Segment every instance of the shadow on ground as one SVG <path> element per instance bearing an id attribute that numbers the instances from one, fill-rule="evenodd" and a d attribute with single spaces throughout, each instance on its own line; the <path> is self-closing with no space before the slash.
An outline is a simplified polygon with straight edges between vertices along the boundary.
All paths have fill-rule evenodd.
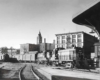
<path id="1" fill-rule="evenodd" d="M 56 75 L 52 76 L 52 80 L 92 80 L 92 79 L 80 78 L 70 77 L 58 76 L 54 76 Z"/>
<path id="2" fill-rule="evenodd" d="M 3 74 L 6 74 L 10 72 L 10 70 L 7 70 L 0 68 L 0 80 L 19 80 L 16 78 L 13 79 L 9 78 L 11 79 L 7 78 L 5 78 L 4 79 Z"/>
<path id="3" fill-rule="evenodd" d="M 11 71 L 9 70 L 1 69 L 0 67 L 0 78 L 4 78 L 3 77 L 3 74 L 8 73 Z M 2 79 L 0 79 L 0 80 L 1 80 Z"/>

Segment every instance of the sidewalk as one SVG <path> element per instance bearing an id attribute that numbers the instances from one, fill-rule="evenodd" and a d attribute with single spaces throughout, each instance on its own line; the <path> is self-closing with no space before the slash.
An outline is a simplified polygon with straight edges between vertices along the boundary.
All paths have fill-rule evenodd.
<path id="1" fill-rule="evenodd" d="M 100 68 L 92 69 L 90 69 L 90 71 L 87 69 L 74 69 L 76 68 L 70 69 L 62 67 L 52 67 L 52 69 L 57 69 L 68 70 L 72 70 L 85 72 L 98 73 L 100 73 Z"/>
<path id="2" fill-rule="evenodd" d="M 38 71 L 50 80 L 52 80 L 52 74 L 49 73 L 43 69 L 39 68 L 41 69 L 38 69 Z"/>

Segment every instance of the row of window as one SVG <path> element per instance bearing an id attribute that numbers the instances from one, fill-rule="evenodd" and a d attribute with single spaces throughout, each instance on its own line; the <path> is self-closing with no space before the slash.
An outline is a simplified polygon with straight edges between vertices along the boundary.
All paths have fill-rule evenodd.
<path id="1" fill-rule="evenodd" d="M 77 35 L 77 38 L 81 38 L 83 36 L 80 34 L 76 34 L 78 35 L 73 34 L 75 35 L 72 35 L 72 38 L 76 38 Z M 66 35 L 62 36 L 61 35 L 62 39 L 65 39 L 65 37 Z M 66 40 L 67 38 L 71 38 L 71 36 L 69 35 L 68 34 Z M 57 36 L 57 40 L 60 39 L 60 36 Z"/>
<path id="2" fill-rule="evenodd" d="M 77 39 L 77 42 L 76 39 L 72 39 L 72 42 L 71 40 L 67 40 L 66 42 L 66 40 L 62 40 L 61 42 L 62 44 L 65 43 L 63 44 L 67 43 L 71 43 L 82 42 L 82 39 Z M 57 44 L 60 43 L 60 40 L 57 40 Z"/>
<path id="3" fill-rule="evenodd" d="M 78 47 L 82 47 L 82 43 L 78 43 L 76 44 L 70 44 L 64 45 L 66 44 L 61 45 L 57 45 L 57 47 L 69 48 L 76 47 L 74 46 Z"/>

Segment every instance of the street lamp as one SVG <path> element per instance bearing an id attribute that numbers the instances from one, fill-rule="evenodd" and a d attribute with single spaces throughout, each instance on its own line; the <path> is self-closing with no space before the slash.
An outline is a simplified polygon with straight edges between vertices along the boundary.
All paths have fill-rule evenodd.
<path id="1" fill-rule="evenodd" d="M 100 35 L 99 32 L 96 30 L 95 26 L 90 22 L 87 19 L 84 20 L 89 23 L 91 26 L 88 27 L 91 28 L 93 30 L 90 33 L 96 33 L 98 35 L 98 38 L 100 43 Z M 92 27 L 91 27 L 92 26 Z"/>
<path id="2" fill-rule="evenodd" d="M 92 34 L 95 33 L 92 29 L 91 32 L 88 33 Z"/>

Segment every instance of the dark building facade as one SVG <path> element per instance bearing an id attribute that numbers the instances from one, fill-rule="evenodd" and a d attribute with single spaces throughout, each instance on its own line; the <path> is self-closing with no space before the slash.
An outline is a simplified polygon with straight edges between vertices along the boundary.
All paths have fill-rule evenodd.
<path id="1" fill-rule="evenodd" d="M 20 47 L 20 53 L 22 54 L 29 53 L 31 51 L 39 51 L 39 45 L 26 43 L 27 44 L 21 44 Z"/>

